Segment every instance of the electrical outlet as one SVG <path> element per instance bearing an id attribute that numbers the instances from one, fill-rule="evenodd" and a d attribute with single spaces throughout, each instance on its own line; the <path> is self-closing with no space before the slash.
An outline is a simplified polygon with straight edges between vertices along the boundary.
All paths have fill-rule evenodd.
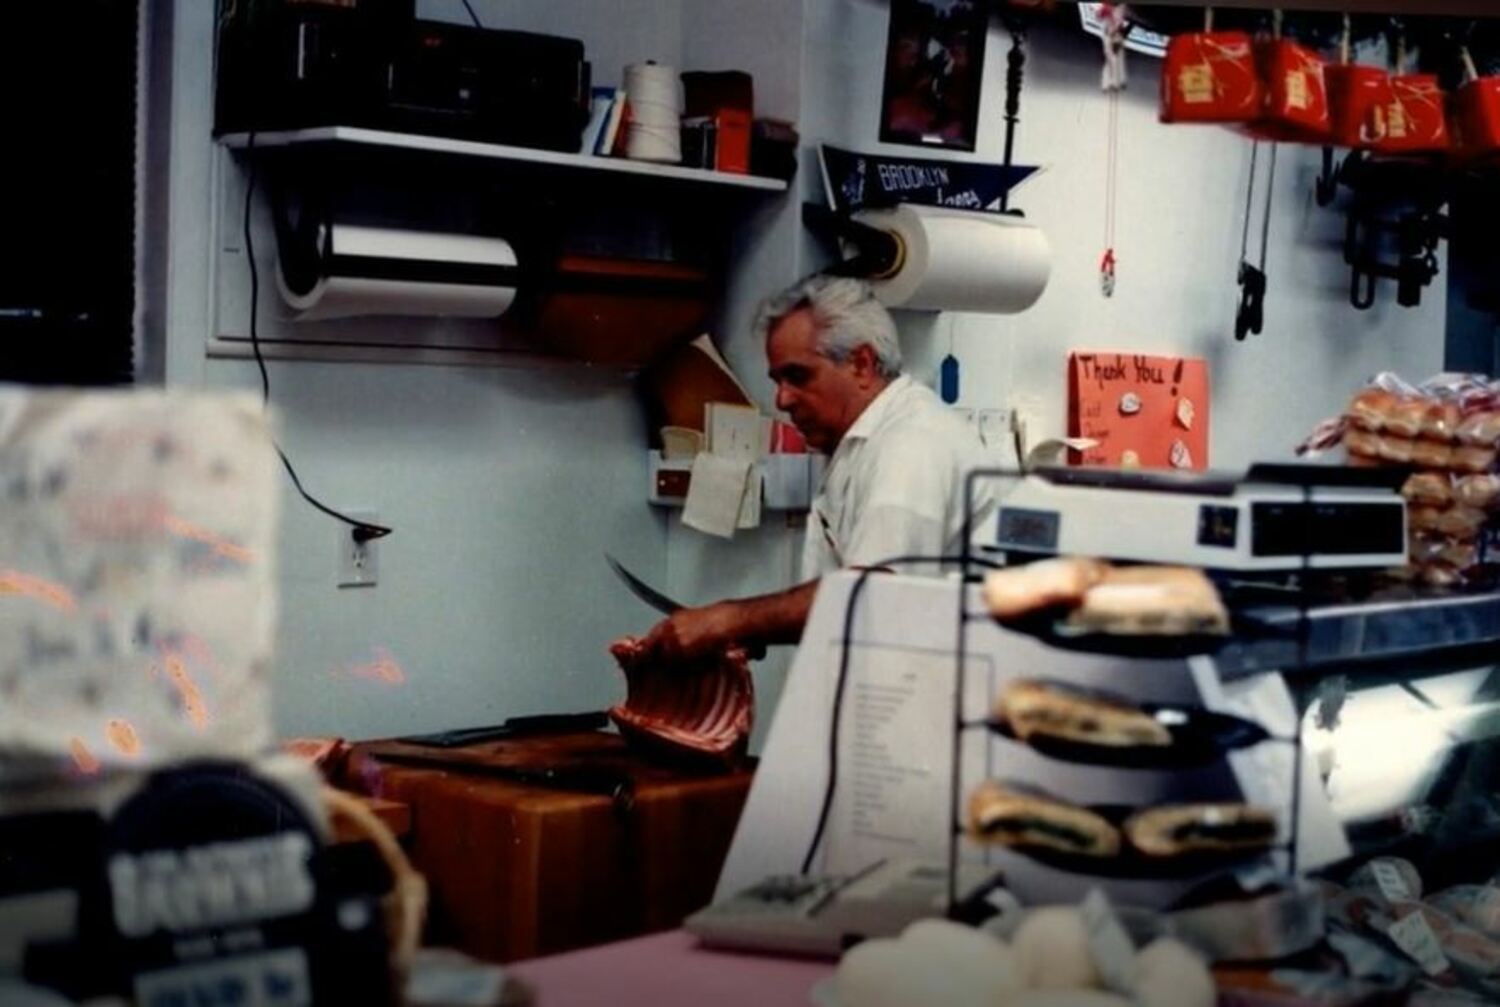
<path id="1" fill-rule="evenodd" d="M 986 408 L 977 410 L 977 425 L 982 442 L 991 449 L 1001 449 L 1009 445 L 1011 432 L 1009 421 L 1009 410 L 1002 408 Z"/>
<path id="2" fill-rule="evenodd" d="M 338 584 L 339 588 L 354 587 L 374 587 L 378 580 L 379 539 L 371 539 L 360 543 L 354 536 L 352 526 L 339 522 L 337 526 L 338 550 Z M 351 518 L 370 524 L 380 525 L 379 515 L 372 511 L 346 510 L 345 514 Z"/>

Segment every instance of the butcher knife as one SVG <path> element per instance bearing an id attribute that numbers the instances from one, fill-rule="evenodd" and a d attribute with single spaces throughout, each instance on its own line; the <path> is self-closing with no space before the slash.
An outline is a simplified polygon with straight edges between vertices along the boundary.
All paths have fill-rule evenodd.
<path id="1" fill-rule="evenodd" d="M 637 598 L 664 614 L 669 615 L 684 608 L 684 606 L 653 588 L 632 573 L 610 555 L 606 553 L 606 560 L 614 572 Z"/>

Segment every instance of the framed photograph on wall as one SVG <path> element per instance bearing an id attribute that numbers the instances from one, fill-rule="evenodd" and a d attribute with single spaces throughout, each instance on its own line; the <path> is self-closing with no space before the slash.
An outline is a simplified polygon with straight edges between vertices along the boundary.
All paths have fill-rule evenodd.
<path id="1" fill-rule="evenodd" d="M 976 147 L 985 45 L 989 19 L 987 0 L 891 0 L 881 121 L 880 139 L 885 142 L 970 151 Z"/>

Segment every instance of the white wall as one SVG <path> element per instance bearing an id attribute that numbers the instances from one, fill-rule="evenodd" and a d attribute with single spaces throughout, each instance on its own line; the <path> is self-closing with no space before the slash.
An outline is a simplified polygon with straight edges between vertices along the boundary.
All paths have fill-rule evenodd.
<path id="1" fill-rule="evenodd" d="M 1311 195 L 1320 156 L 1315 148 L 1282 147 L 1275 190 L 1265 332 L 1237 345 L 1232 336 L 1238 289 L 1236 282 L 1250 143 L 1219 127 L 1161 126 L 1156 120 L 1159 61 L 1130 54 L 1131 87 L 1121 103 L 1117 217 L 1118 291 L 1109 301 L 1098 290 L 1098 264 L 1103 246 L 1107 102 L 1099 90 L 1099 43 L 1069 28 L 1035 30 L 1029 46 L 1016 160 L 1046 167 L 1012 202 L 1049 234 L 1055 254 L 1052 282 L 1037 306 L 1018 317 L 902 315 L 905 344 L 912 371 L 932 382 L 953 326 L 953 342 L 963 366 L 962 405 L 1023 407 L 1032 416 L 1033 439 L 1062 432 L 1066 417 L 1065 362 L 1069 349 L 1123 349 L 1203 356 L 1209 361 L 1213 392 L 1211 464 L 1237 468 L 1255 459 L 1284 456 L 1319 419 L 1337 412 L 1360 380 L 1387 367 L 1421 378 L 1442 369 L 1446 283 L 1433 284 L 1418 310 L 1398 309 L 1389 284 L 1374 311 L 1358 313 L 1347 304 L 1348 272 L 1341 259 L 1342 215 L 1316 206 Z M 877 151 L 881 74 L 889 5 L 875 0 L 808 0 L 807 136 Z M 978 156 L 998 162 L 1003 154 L 1004 81 L 1009 35 L 996 23 L 988 40 Z"/>
<path id="2" fill-rule="evenodd" d="M 611 638 L 640 628 L 649 617 L 613 580 L 602 559 L 607 548 L 651 580 L 665 579 L 664 520 L 643 502 L 645 430 L 629 382 L 619 373 L 569 366 L 511 369 L 277 362 L 269 361 L 273 399 L 282 417 L 282 442 L 310 490 L 335 507 L 373 507 L 397 531 L 380 546 L 380 585 L 372 589 L 335 588 L 336 523 L 309 508 L 284 484 L 280 562 L 281 608 L 276 687 L 277 726 L 284 734 L 335 733 L 359 737 L 492 723 L 517 714 L 602 708 L 623 694 L 623 682 L 605 649 Z M 168 224 L 152 241 L 166 261 L 165 376 L 172 385 L 258 388 L 254 363 L 204 359 L 204 345 L 214 317 L 211 237 L 213 160 L 224 155 L 211 142 L 213 4 L 179 0 L 172 5 L 170 155 L 152 168 L 168 192 Z M 676 55 L 677 5 L 599 0 L 588 17 L 569 16 L 566 23 L 589 25 L 585 40 L 595 58 L 621 63 L 649 39 L 664 39 L 669 59 Z M 561 11 L 577 11 L 579 3 L 475 3 L 482 19 L 537 30 L 564 30 Z M 408 681 L 395 687 L 361 671 L 385 652 L 395 659 Z"/>
<path id="3" fill-rule="evenodd" d="M 641 500 L 643 421 L 623 380 L 577 368 L 505 370 L 271 362 L 272 392 L 285 417 L 283 441 L 311 487 L 337 506 L 373 506 L 399 530 L 382 548 L 382 583 L 371 591 L 338 591 L 333 585 L 334 525 L 285 491 L 278 716 L 284 731 L 366 735 L 486 723 L 517 713 L 601 707 L 620 693 L 617 675 L 603 649 L 612 636 L 648 626 L 652 615 L 612 583 L 599 556 L 607 547 L 688 602 L 772 589 L 792 582 L 799 534 L 771 515 L 765 528 L 726 544 L 681 529 Z M 1389 367 L 1420 376 L 1439 368 L 1444 306 L 1440 283 L 1416 312 L 1388 304 L 1361 315 L 1344 303 L 1347 275 L 1338 255 L 1339 216 L 1311 205 L 1314 152 L 1284 150 L 1277 189 L 1266 334 L 1236 346 L 1231 336 L 1247 147 L 1221 130 L 1156 124 L 1154 62 L 1131 56 L 1134 84 L 1121 109 L 1120 292 L 1106 302 L 1096 288 L 1103 212 L 1104 115 L 1095 44 L 1064 31 L 1033 35 L 1017 156 L 1048 167 L 1016 200 L 1051 236 L 1057 255 L 1052 285 L 1034 310 L 1014 318 L 904 315 L 901 320 L 911 371 L 929 381 L 950 337 L 964 365 L 964 405 L 1020 405 L 1032 415 L 1035 436 L 1062 430 L 1065 358 L 1070 348 L 1118 348 L 1204 355 L 1214 378 L 1213 462 L 1227 467 L 1283 452 L 1369 372 Z M 888 3 L 867 0 L 472 0 L 484 23 L 582 37 L 600 83 L 613 83 L 624 63 L 656 57 L 688 69 L 745 68 L 755 73 L 761 111 L 797 119 L 807 146 L 823 141 L 876 150 Z M 170 194 L 164 274 L 166 376 L 172 384 L 254 387 L 254 365 L 203 358 L 213 312 L 209 219 L 213 216 L 211 118 L 212 4 L 177 0 L 171 12 L 170 157 L 153 167 Z M 762 405 L 771 404 L 762 351 L 748 330 L 756 300 L 820 265 L 822 253 L 802 234 L 796 197 L 759 203 L 736 236 L 739 256 L 716 335 Z M 990 35 L 979 152 L 987 161 L 1000 158 L 1006 35 L 997 26 Z M 394 689 L 346 673 L 386 647 L 408 673 L 409 685 Z M 786 663 L 782 653 L 758 669 L 762 724 L 768 721 Z M 465 18 L 459 0 L 419 0 L 420 15 L 449 20 Z M 799 187 L 817 192 L 806 160 Z"/>

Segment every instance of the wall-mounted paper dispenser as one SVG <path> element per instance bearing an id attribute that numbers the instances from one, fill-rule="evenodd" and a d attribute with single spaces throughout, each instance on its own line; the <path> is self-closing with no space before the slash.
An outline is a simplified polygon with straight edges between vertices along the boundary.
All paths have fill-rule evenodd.
<path id="1" fill-rule="evenodd" d="M 313 234 L 295 234 L 278 226 L 277 287 L 297 322 L 368 315 L 400 315 L 487 318 L 502 315 L 515 299 L 518 271 L 516 252 L 501 238 L 322 223 Z"/>

